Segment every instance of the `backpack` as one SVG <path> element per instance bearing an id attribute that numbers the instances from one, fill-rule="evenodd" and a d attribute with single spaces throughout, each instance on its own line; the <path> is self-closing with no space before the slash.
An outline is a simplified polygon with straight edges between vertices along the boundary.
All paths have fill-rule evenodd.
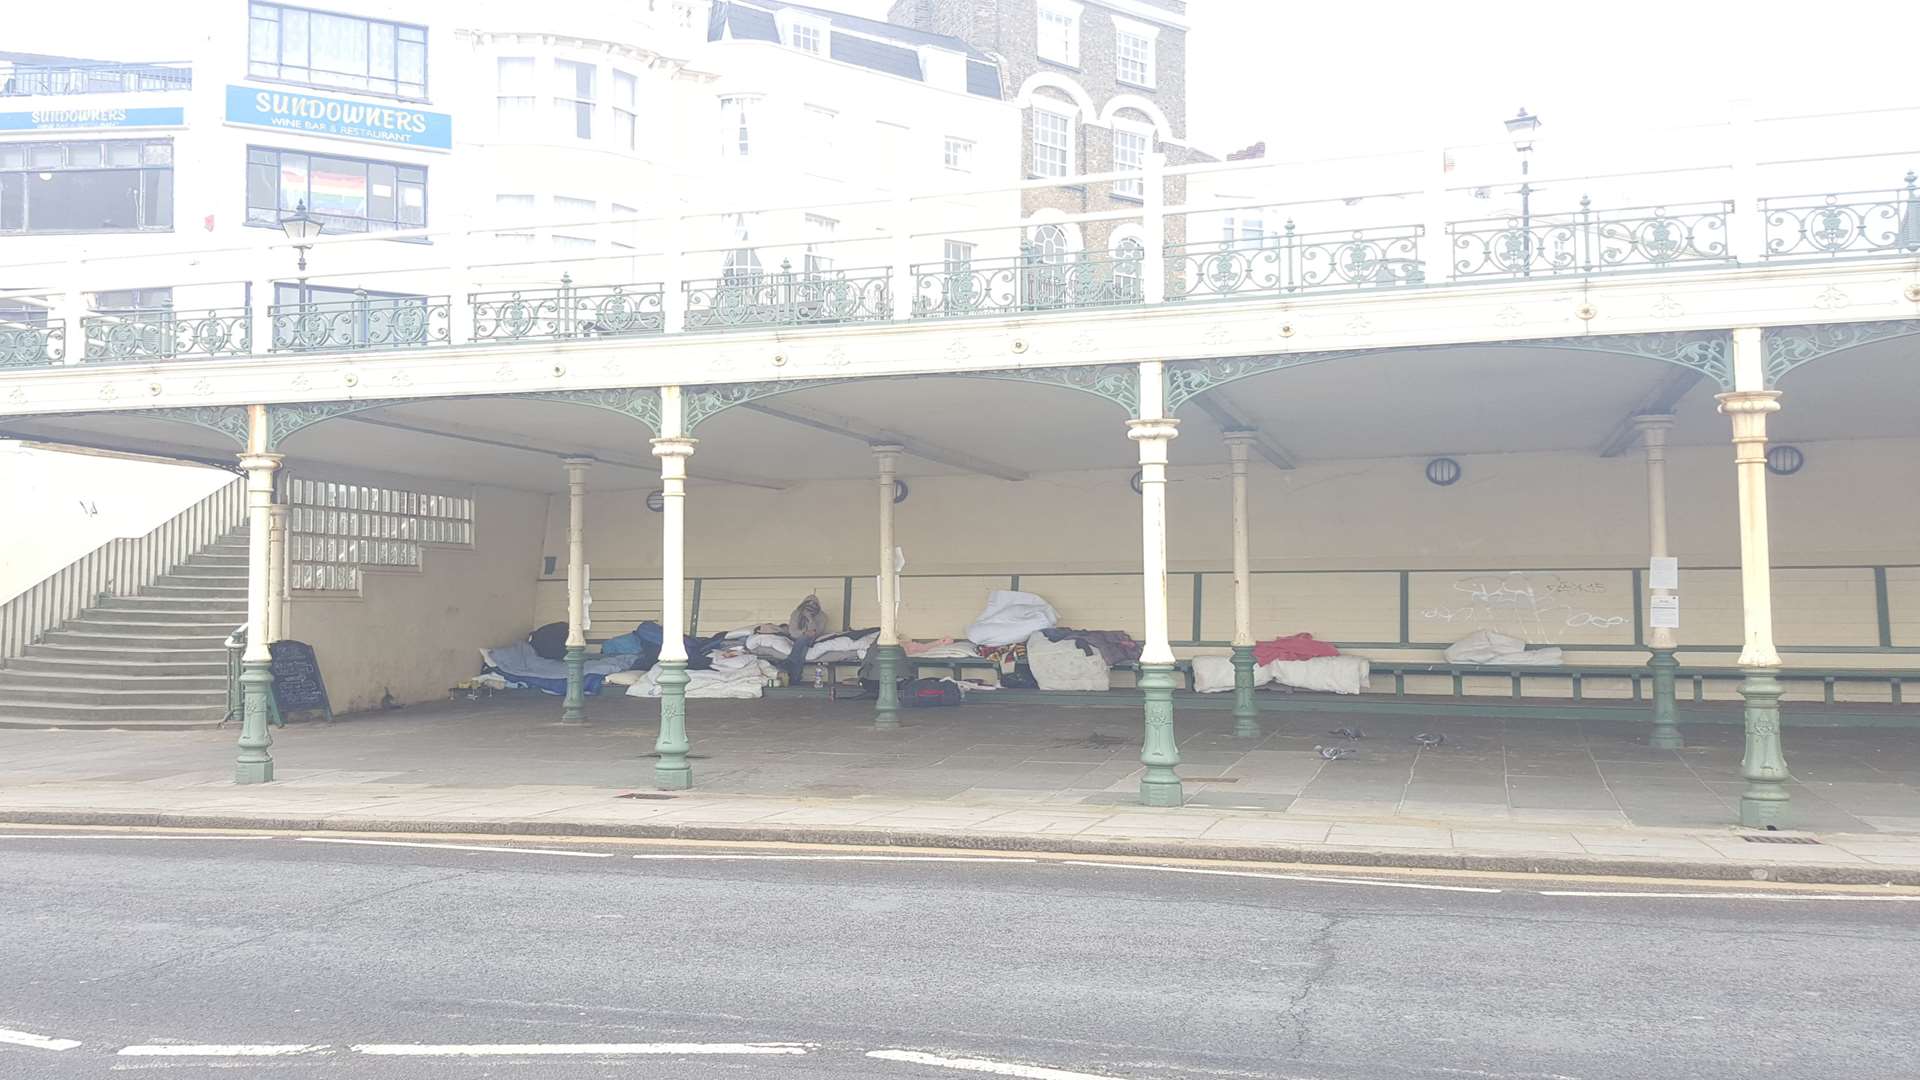
<path id="1" fill-rule="evenodd" d="M 913 708 L 959 706 L 964 702 L 963 694 L 958 684 L 946 679 L 924 678 L 905 681 L 900 685 L 899 702 L 902 708 Z"/>

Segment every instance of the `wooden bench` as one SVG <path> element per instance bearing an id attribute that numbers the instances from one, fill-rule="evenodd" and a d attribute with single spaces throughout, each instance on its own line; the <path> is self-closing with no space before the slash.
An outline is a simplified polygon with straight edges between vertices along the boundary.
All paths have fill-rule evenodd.
<path id="1" fill-rule="evenodd" d="M 1630 681 L 1633 700 L 1642 700 L 1641 681 L 1651 679 L 1652 671 L 1644 665 L 1468 665 L 1374 660 L 1369 662 L 1372 674 L 1389 673 L 1394 677 L 1394 694 L 1404 696 L 1406 678 L 1410 675 L 1438 675 L 1451 676 L 1453 697 L 1466 697 L 1464 683 L 1467 676 L 1503 676 L 1511 679 L 1511 697 L 1523 698 L 1523 678 L 1567 678 L 1570 682 L 1572 700 L 1583 700 L 1583 681 L 1589 678 L 1624 678 Z M 1821 682 L 1825 704 L 1835 704 L 1835 686 L 1842 682 L 1888 683 L 1892 704 L 1903 704 L 1903 681 L 1920 678 L 1920 671 L 1893 669 L 1791 667 L 1780 669 L 1775 677 L 1783 682 Z M 1738 680 L 1745 677 L 1747 670 L 1737 667 L 1703 667 L 1682 665 L 1676 672 L 1676 683 L 1691 681 L 1693 702 L 1705 701 L 1705 682 L 1710 679 Z"/>

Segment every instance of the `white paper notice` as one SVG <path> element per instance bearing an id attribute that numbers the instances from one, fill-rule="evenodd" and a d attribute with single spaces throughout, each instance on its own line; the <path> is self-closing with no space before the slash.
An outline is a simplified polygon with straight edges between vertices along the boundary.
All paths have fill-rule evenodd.
<path id="1" fill-rule="evenodd" d="M 1654 589 L 1679 589 L 1677 557 L 1653 557 L 1650 562 L 1648 587 Z"/>
<path id="2" fill-rule="evenodd" d="M 1680 625 L 1679 612 L 1679 597 L 1675 595 L 1655 595 L 1650 597 L 1649 618 L 1649 627 L 1655 628 L 1678 629 Z"/>

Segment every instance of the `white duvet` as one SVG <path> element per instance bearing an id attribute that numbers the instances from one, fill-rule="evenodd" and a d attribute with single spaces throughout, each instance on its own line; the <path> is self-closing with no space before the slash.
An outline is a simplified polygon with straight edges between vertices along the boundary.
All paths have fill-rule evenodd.
<path id="1" fill-rule="evenodd" d="M 767 682 L 775 673 L 774 667 L 765 661 L 752 657 L 753 665 L 723 669 L 688 671 L 689 681 L 685 691 L 687 698 L 704 699 L 757 699 L 762 697 Z M 626 695 L 645 698 L 657 698 L 662 695 L 657 680 L 659 670 L 658 666 L 641 673 L 628 689 Z"/>
<path id="2" fill-rule="evenodd" d="M 1478 664 L 1502 666 L 1556 666 L 1564 663 L 1563 651 L 1558 647 L 1551 646 L 1529 649 L 1526 642 L 1521 639 L 1485 629 L 1475 632 L 1449 646 L 1445 651 L 1447 662 L 1454 664 Z"/>
<path id="3" fill-rule="evenodd" d="M 1235 673 L 1230 656 L 1197 656 L 1191 660 L 1195 691 L 1202 693 L 1212 693 L 1233 690 L 1235 683 Z M 1272 671 L 1256 665 L 1253 670 L 1255 687 L 1264 685 L 1272 680 Z"/>
<path id="4" fill-rule="evenodd" d="M 1294 661 L 1277 660 L 1256 668 L 1256 680 L 1262 672 L 1273 682 L 1294 688 L 1343 694 L 1357 694 L 1370 688 L 1370 663 L 1365 657 L 1341 655 Z"/>
<path id="5" fill-rule="evenodd" d="M 1035 632 L 1026 641 L 1028 666 L 1040 690 L 1057 691 L 1107 691 L 1111 686 L 1109 668 L 1100 654 L 1088 655 L 1071 638 L 1052 643 L 1041 633 Z"/>

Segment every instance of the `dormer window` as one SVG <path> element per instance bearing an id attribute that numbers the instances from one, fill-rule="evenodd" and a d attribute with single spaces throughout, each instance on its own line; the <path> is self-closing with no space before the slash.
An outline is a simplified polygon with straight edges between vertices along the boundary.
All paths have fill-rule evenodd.
<path id="1" fill-rule="evenodd" d="M 790 14 L 786 27 L 788 42 L 794 49 L 818 55 L 826 53 L 827 31 L 825 24 L 796 14 Z"/>
<path id="2" fill-rule="evenodd" d="M 1116 28 L 1115 45 L 1116 75 L 1118 82 L 1149 89 L 1156 87 L 1156 43 L 1159 27 L 1115 16 L 1114 23 Z"/>
<path id="3" fill-rule="evenodd" d="M 1082 8 L 1080 4 L 1066 0 L 1041 0 L 1038 9 L 1038 54 L 1041 59 L 1076 68 L 1079 63 L 1079 40 Z"/>

